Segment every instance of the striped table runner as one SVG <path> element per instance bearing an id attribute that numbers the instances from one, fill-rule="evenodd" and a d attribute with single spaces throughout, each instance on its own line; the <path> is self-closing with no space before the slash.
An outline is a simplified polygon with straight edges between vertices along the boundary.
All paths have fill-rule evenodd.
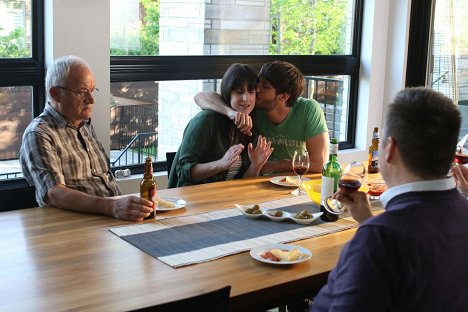
<path id="1" fill-rule="evenodd" d="M 257 219 L 246 218 L 237 208 L 232 208 L 188 216 L 175 217 L 142 224 L 109 228 L 111 232 L 133 245 L 174 268 L 216 259 L 221 257 L 246 251 L 258 246 L 274 243 L 286 243 L 345 230 L 358 225 L 349 215 L 342 214 L 337 222 L 324 222 L 318 219 L 309 225 L 301 225 L 289 220 L 274 222 L 263 216 Z M 316 213 L 320 209 L 311 202 L 309 196 L 298 196 L 261 203 L 262 209 L 278 209 L 294 213 L 307 209 Z"/>

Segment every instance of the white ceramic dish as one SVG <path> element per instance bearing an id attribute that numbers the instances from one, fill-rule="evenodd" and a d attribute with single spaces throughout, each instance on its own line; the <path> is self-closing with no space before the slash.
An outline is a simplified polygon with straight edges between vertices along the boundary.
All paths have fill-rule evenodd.
<path id="1" fill-rule="evenodd" d="M 317 212 L 319 213 L 314 213 L 312 214 L 312 218 L 308 219 L 300 219 L 293 217 L 297 214 L 290 214 L 290 219 L 299 224 L 307 225 L 310 224 L 323 214 L 323 212 Z"/>
<path id="2" fill-rule="evenodd" d="M 282 221 L 290 217 L 290 214 L 288 212 L 282 211 L 282 216 L 276 216 L 273 214 L 277 211 L 281 211 L 282 210 L 272 209 L 270 210 L 264 211 L 263 214 L 271 220 L 274 221 Z"/>
<path id="3" fill-rule="evenodd" d="M 162 197 L 160 198 L 173 203 L 174 203 L 175 206 L 173 207 L 161 207 L 157 206 L 156 209 L 156 211 L 167 211 L 179 209 L 184 208 L 186 205 L 187 204 L 185 200 L 176 198 L 172 198 Z"/>
<path id="4" fill-rule="evenodd" d="M 242 205 L 234 204 L 234 206 L 242 212 L 242 214 L 249 218 L 255 219 L 261 217 L 263 214 L 263 211 L 260 206 L 260 209 L 262 212 L 261 214 L 250 214 L 245 211 L 249 208 L 251 208 L 255 205 Z"/>
<path id="5" fill-rule="evenodd" d="M 312 213 L 312 218 L 308 219 L 301 219 L 295 218 L 296 213 L 291 213 L 284 211 L 280 209 L 271 209 L 265 210 L 260 207 L 261 214 L 250 214 L 245 211 L 249 208 L 251 208 L 254 206 L 253 204 L 249 205 L 244 205 L 234 204 L 235 207 L 241 211 L 243 215 L 249 218 L 256 219 L 262 216 L 264 216 L 273 221 L 279 222 L 284 220 L 289 219 L 299 224 L 306 225 L 310 224 L 322 215 L 322 212 Z M 275 211 L 282 211 L 283 215 L 279 217 L 272 215 Z"/>
<path id="6" fill-rule="evenodd" d="M 251 249 L 250 254 L 252 258 L 261 262 L 278 265 L 287 265 L 291 264 L 300 263 L 311 259 L 312 255 L 311 251 L 305 248 L 298 245 L 278 244 L 268 244 L 270 245 L 259 246 Z M 298 248 L 299 252 L 303 255 L 299 259 L 292 261 L 273 261 L 269 259 L 264 259 L 261 255 L 268 251 L 271 251 L 271 249 L 277 249 L 290 251 L 294 249 L 294 248 Z"/>
<path id="7" fill-rule="evenodd" d="M 276 185 L 282 186 L 285 187 L 297 187 L 297 184 L 286 181 L 286 177 L 288 176 L 275 176 L 277 177 L 272 177 L 270 180 L 270 182 Z M 302 178 L 302 182 L 303 181 L 311 180 L 309 178 Z M 297 179 L 297 176 L 293 176 L 294 179 Z"/>

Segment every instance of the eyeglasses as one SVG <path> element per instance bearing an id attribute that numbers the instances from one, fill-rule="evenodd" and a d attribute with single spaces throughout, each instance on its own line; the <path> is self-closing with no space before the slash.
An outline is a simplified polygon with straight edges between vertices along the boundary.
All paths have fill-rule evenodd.
<path id="1" fill-rule="evenodd" d="M 65 87 L 59 86 L 55 86 L 58 88 L 72 92 L 77 94 L 83 99 L 85 98 L 87 94 L 92 95 L 96 91 L 100 92 L 98 88 L 94 88 L 90 90 L 84 89 L 80 91 L 73 90 Z"/>

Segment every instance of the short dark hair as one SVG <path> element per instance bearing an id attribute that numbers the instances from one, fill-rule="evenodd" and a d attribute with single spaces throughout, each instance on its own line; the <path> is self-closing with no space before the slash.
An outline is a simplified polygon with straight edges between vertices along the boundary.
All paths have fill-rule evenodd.
<path id="1" fill-rule="evenodd" d="M 298 68 L 289 62 L 281 61 L 275 61 L 264 64 L 261 69 L 258 77 L 268 82 L 276 89 L 276 94 L 286 93 L 290 95 L 289 99 L 287 101 L 287 106 L 293 106 L 296 101 L 303 91 L 305 82 L 304 81 L 304 77 Z"/>
<path id="2" fill-rule="evenodd" d="M 225 73 L 222 79 L 221 86 L 221 96 L 224 102 L 228 105 L 230 105 L 231 96 L 231 92 L 236 89 L 242 87 L 246 85 L 248 90 L 252 91 L 256 89 L 258 81 L 257 75 L 253 68 L 245 64 L 235 63 L 230 66 Z"/>
<path id="3" fill-rule="evenodd" d="M 451 99 L 431 89 L 422 87 L 404 89 L 397 94 L 393 102 L 388 108 L 385 121 L 382 144 L 385 144 L 388 137 L 394 138 L 401 154 L 402 160 L 411 172 L 424 179 L 438 179 L 447 175 L 454 158 L 461 122 L 461 115 Z"/>

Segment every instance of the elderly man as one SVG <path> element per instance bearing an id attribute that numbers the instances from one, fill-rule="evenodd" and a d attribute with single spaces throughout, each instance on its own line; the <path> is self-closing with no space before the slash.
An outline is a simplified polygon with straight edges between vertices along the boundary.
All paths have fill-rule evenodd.
<path id="1" fill-rule="evenodd" d="M 387 111 L 379 154 L 379 163 L 381 174 L 390 188 L 380 196 L 386 211 L 373 218 L 366 194 L 359 192 L 352 194 L 336 194 L 337 198 L 345 204 L 354 218 L 362 223 L 353 238 L 343 249 L 338 264 L 329 275 L 328 284 L 323 287 L 314 300 L 311 311 L 465 311 L 468 306 L 468 253 L 466 247 L 468 239 L 468 201 L 457 190 L 453 179 L 448 179 L 447 174 L 453 161 L 461 120 L 460 114 L 449 98 L 430 89 L 420 88 L 410 88 L 399 92 Z"/>
<path id="2" fill-rule="evenodd" d="M 149 215 L 153 210 L 152 202 L 135 196 L 123 197 L 112 197 L 121 194 L 118 186 L 109 168 L 109 161 L 101 144 L 97 138 L 91 120 L 94 103 L 93 93 L 98 90 L 95 85 L 94 75 L 84 60 L 75 56 L 66 56 L 57 59 L 47 72 L 46 81 L 46 87 L 48 100 L 42 113 L 32 121 L 25 131 L 20 152 L 20 160 L 24 176 L 30 185 L 34 185 L 36 189 L 36 199 L 40 206 L 49 205 L 64 209 L 105 215 L 126 220 L 138 221 Z"/>
<path id="3" fill-rule="evenodd" d="M 281 61 L 274 61 L 263 66 L 258 74 L 259 80 L 256 92 L 256 102 L 253 117 L 253 122 L 259 133 L 272 143 L 274 150 L 269 160 L 264 166 L 261 172 L 282 171 L 291 171 L 291 162 L 295 150 L 308 150 L 310 162 L 309 172 L 321 172 L 323 165 L 328 156 L 329 137 L 325 117 L 317 101 L 300 97 L 304 88 L 304 77 L 297 67 L 290 63 Z M 211 109 L 232 119 L 241 131 L 249 134 L 252 127 L 252 120 L 248 114 L 237 112 L 228 105 L 223 104 L 221 97 L 215 92 L 200 92 L 195 97 L 195 102 L 203 109 Z"/>

